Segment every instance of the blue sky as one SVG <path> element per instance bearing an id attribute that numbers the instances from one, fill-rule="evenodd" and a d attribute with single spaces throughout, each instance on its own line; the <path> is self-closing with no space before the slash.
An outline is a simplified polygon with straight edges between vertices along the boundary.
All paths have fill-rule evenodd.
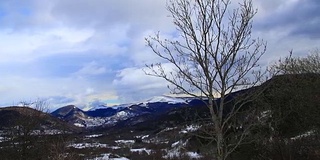
<path id="1" fill-rule="evenodd" d="M 158 31 L 165 36 L 170 37 L 176 31 L 165 7 L 165 0 L 52 0 L 48 1 L 38 0 L 0 0 L 0 106 L 14 105 L 22 101 L 32 101 L 39 98 L 48 100 L 53 109 L 68 104 L 73 104 L 83 107 L 93 104 L 106 103 L 110 106 L 119 103 L 126 103 L 144 100 L 150 97 L 169 93 L 163 80 L 145 75 L 142 70 L 146 64 L 160 61 L 145 44 L 144 38 Z M 259 10 L 254 19 L 254 25 L 253 36 L 262 38 L 268 42 L 267 51 L 261 62 L 266 65 L 273 62 L 281 57 L 288 55 L 288 51 L 293 50 L 295 56 L 302 56 L 319 47 L 320 37 L 319 27 L 320 23 L 320 0 L 254 0 L 254 6 Z"/>

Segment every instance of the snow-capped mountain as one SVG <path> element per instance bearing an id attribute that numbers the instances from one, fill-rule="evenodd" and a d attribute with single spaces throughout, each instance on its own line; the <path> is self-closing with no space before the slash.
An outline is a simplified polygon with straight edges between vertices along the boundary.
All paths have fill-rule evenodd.
<path id="1" fill-rule="evenodd" d="M 106 105 L 108 104 L 96 103 L 92 103 L 86 106 L 80 107 L 79 107 L 81 110 L 86 111 L 93 111 L 99 109 L 104 109 L 110 107 Z"/>
<path id="2" fill-rule="evenodd" d="M 72 124 L 83 127 L 96 127 L 101 126 L 108 127 L 116 125 L 119 122 L 130 118 L 147 114 L 160 115 L 169 111 L 173 109 L 187 106 L 190 101 L 190 98 L 177 97 L 163 96 L 157 96 L 142 102 L 135 103 L 129 104 L 124 104 L 111 107 L 105 107 L 107 106 L 92 108 L 86 111 L 84 111 L 72 105 L 63 107 L 58 109 L 51 114 L 55 116 Z"/>
<path id="3" fill-rule="evenodd" d="M 173 97 L 162 95 L 164 96 L 158 96 L 152 97 L 152 98 L 147 100 L 146 102 L 142 102 L 143 104 L 154 103 L 162 102 L 170 104 L 176 104 L 185 103 L 186 105 L 188 98 L 184 97 Z"/>

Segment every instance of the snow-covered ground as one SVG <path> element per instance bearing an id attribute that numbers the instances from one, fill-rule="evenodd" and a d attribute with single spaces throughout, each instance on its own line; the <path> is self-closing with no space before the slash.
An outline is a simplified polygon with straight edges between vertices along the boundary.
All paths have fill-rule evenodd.
<path id="1" fill-rule="evenodd" d="M 91 148 L 107 148 L 115 150 L 117 149 L 121 149 L 123 147 L 115 146 L 109 146 L 108 144 L 96 143 L 73 143 L 67 146 L 70 147 L 78 149 Z M 119 142 L 122 142 L 118 144 L 133 144 L 132 141 L 128 141 L 124 140 L 124 141 L 120 140 Z"/>
<path id="2" fill-rule="evenodd" d="M 164 155 L 163 154 L 163 158 L 167 159 L 178 158 L 185 156 L 190 158 L 191 159 L 199 159 L 203 157 L 203 156 L 195 152 L 186 152 L 184 148 L 185 148 L 188 142 L 188 140 L 184 141 L 180 141 L 182 140 L 175 142 L 171 144 L 171 149 L 165 149 L 163 150 L 167 153 Z"/>
<path id="3" fill-rule="evenodd" d="M 316 132 L 312 130 L 313 131 L 309 131 L 297 136 L 291 138 L 291 140 L 295 140 L 310 136 L 314 134 Z"/>
<path id="4" fill-rule="evenodd" d="M 179 132 L 180 133 L 184 133 L 185 134 L 191 132 L 197 131 L 201 126 L 197 125 L 187 125 L 189 126 L 185 126 L 187 127 Z"/>
<path id="5" fill-rule="evenodd" d="M 199 159 L 203 157 L 203 156 L 195 152 L 186 152 L 186 154 L 184 155 L 186 155 L 191 159 Z"/>
<path id="6" fill-rule="evenodd" d="M 175 142 L 171 144 L 171 149 L 167 149 L 163 150 L 167 153 L 162 157 L 166 159 L 178 158 L 182 155 L 181 150 L 181 149 L 185 147 L 188 141 L 183 142 L 183 141 L 180 140 L 180 141 Z"/>
<path id="7" fill-rule="evenodd" d="M 131 152 L 135 152 L 142 153 L 144 152 L 148 154 L 149 155 L 153 152 L 151 151 L 153 150 L 144 148 L 141 148 L 137 149 L 130 149 Z"/>
<path id="8" fill-rule="evenodd" d="M 134 140 L 117 140 L 114 142 L 118 144 L 116 145 L 123 147 L 127 147 L 131 148 L 132 146 L 135 142 Z"/>
<path id="9" fill-rule="evenodd" d="M 134 140 L 117 140 L 114 142 L 119 143 L 134 143 Z"/>
<path id="10" fill-rule="evenodd" d="M 101 134 L 94 134 L 92 135 L 86 135 L 85 138 L 94 138 L 101 137 L 103 135 Z"/>
<path id="11" fill-rule="evenodd" d="M 116 124 L 116 123 L 120 121 L 125 120 L 134 116 L 134 114 L 129 113 L 122 111 L 121 111 L 116 114 L 112 116 L 108 117 L 89 117 L 81 119 L 82 122 L 78 122 L 74 123 L 75 126 L 89 128 L 101 126 L 112 126 Z"/>
<path id="12" fill-rule="evenodd" d="M 67 133 L 61 130 L 55 129 L 47 129 L 45 130 L 40 131 L 42 130 L 33 130 L 31 134 L 32 135 L 55 135 L 65 133 Z"/>
<path id="13" fill-rule="evenodd" d="M 0 142 L 4 142 L 6 140 L 5 137 L 0 137 Z"/>
<path id="14" fill-rule="evenodd" d="M 75 143 L 71 144 L 67 147 L 78 148 L 76 149 L 91 148 L 107 148 L 108 146 L 107 144 L 95 143 Z"/>
<path id="15" fill-rule="evenodd" d="M 164 129 L 159 132 L 160 133 L 170 131 L 176 129 L 178 127 L 168 127 Z"/>
<path id="16" fill-rule="evenodd" d="M 149 135 L 142 135 L 138 136 L 135 136 L 135 138 L 141 138 L 139 139 L 143 140 L 149 137 Z"/>
<path id="17" fill-rule="evenodd" d="M 91 159 L 86 159 L 89 160 L 131 160 L 125 157 L 111 158 L 110 156 L 112 155 L 110 153 L 106 153 L 104 154 L 103 154 L 99 157 L 98 157 Z"/>

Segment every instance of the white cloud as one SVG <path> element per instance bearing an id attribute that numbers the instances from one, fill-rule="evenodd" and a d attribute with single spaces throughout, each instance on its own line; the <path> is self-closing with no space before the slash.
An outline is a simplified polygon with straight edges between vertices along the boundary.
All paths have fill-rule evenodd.
<path id="1" fill-rule="evenodd" d="M 61 107 L 68 104 L 75 104 L 80 106 L 84 106 L 89 103 L 95 99 L 106 100 L 110 99 L 114 99 L 118 96 L 111 89 L 104 85 L 96 84 L 87 80 L 69 77 L 70 78 L 36 78 L 17 76 L 7 76 L 0 78 L 0 83 L 2 84 L 0 87 L 0 94 L 2 95 L 0 98 L 0 106 L 13 105 L 17 104 L 21 101 L 33 101 L 39 98 L 44 99 L 48 99 L 52 108 Z M 61 96 L 63 99 L 62 101 Z"/>
<path id="2" fill-rule="evenodd" d="M 169 84 L 162 79 L 145 75 L 142 70 L 146 64 L 164 61 L 154 54 L 150 48 L 146 47 L 144 37 L 153 36 L 155 32 L 160 31 L 161 36 L 172 39 L 176 36 L 172 20 L 165 8 L 166 0 L 80 0 L 76 1 L 68 0 L 53 0 L 49 1 L 37 0 L 15 1 L 4 0 L 0 2 L 0 9 L 4 12 L 0 16 L 1 21 L 0 28 L 0 70 L 1 74 L 0 81 L 0 104 L 6 104 L 21 100 L 27 100 L 35 98 L 50 97 L 57 103 L 68 102 L 84 105 L 96 99 L 101 100 L 110 99 L 120 99 L 124 102 L 135 101 L 170 92 L 166 87 Z M 296 54 L 303 55 L 320 44 L 317 21 L 319 16 L 316 11 L 319 0 L 306 0 L 302 1 L 296 0 L 258 0 L 253 2 L 258 9 L 258 13 L 254 19 L 253 35 L 265 39 L 268 43 L 267 52 L 262 60 L 266 63 L 270 62 L 288 54 L 289 50 L 293 49 Z M 232 5 L 236 5 L 237 1 L 232 1 Z M 168 65 L 167 69 L 173 69 Z"/>
<path id="3" fill-rule="evenodd" d="M 157 77 L 148 75 L 145 74 L 147 73 L 151 73 L 149 69 L 145 67 L 133 67 L 131 68 L 126 68 L 118 72 L 118 73 L 115 80 L 113 81 L 113 85 L 114 85 L 116 89 L 120 99 L 124 102 L 129 103 L 127 102 L 141 100 L 149 98 L 153 96 L 161 95 L 170 93 L 170 91 L 167 87 L 171 84 L 162 78 Z M 164 70 L 168 73 L 173 71 L 173 65 L 168 63 L 164 63 L 163 66 Z"/>
<path id="4" fill-rule="evenodd" d="M 268 0 L 270 1 L 262 0 L 257 0 L 253 2 L 255 8 L 256 7 L 258 10 L 257 17 L 255 18 L 260 18 L 264 16 L 269 15 L 271 13 L 280 12 L 284 10 L 286 10 L 295 4 L 299 0 Z"/>
<path id="5" fill-rule="evenodd" d="M 164 0 L 157 0 L 153 1 L 147 0 L 107 0 L 109 1 L 93 0 L 89 1 L 85 0 L 78 0 L 77 2 L 71 1 L 60 0 L 53 6 L 52 13 L 56 19 L 58 19 L 64 23 L 68 25 L 79 27 L 96 27 L 100 29 L 107 29 L 111 27 L 118 26 L 119 24 L 124 25 L 128 24 L 137 26 L 142 27 L 149 27 L 151 26 L 156 27 L 160 26 L 164 27 L 168 25 L 168 24 L 161 23 L 166 20 L 165 2 Z"/>
<path id="6" fill-rule="evenodd" d="M 138 90 L 153 89 L 161 87 L 166 86 L 164 82 L 160 78 L 152 77 L 149 76 L 144 73 L 143 68 L 126 68 L 122 70 L 117 74 L 117 80 L 116 78 L 113 82 L 113 84 L 122 87 L 120 88 L 125 88 L 129 86 L 131 86 L 137 88 Z M 130 88 L 127 89 L 130 90 Z"/>
<path id="7" fill-rule="evenodd" d="M 51 29 L 45 32 L 33 33 L 35 34 L 26 33 L 14 32 L 6 30 L 4 31 L 0 31 L 0 36 L 6 40 L 0 41 L 0 62 L 7 61 L 23 61 L 34 60 L 34 59 L 44 55 L 56 54 L 79 51 L 84 49 L 80 46 L 80 43 L 85 41 L 92 36 L 92 32 L 88 30 L 76 30 L 65 28 L 57 28 Z"/>
<path id="8" fill-rule="evenodd" d="M 111 83 L 115 86 L 120 99 L 123 103 L 125 103 L 137 101 L 151 97 L 157 95 L 161 95 L 169 92 L 166 88 L 167 84 L 166 82 L 159 78 L 147 76 L 142 70 L 142 68 L 127 68 L 122 70 L 117 74 L 117 78 Z"/>
<path id="9" fill-rule="evenodd" d="M 97 62 L 93 61 L 89 63 L 84 65 L 82 68 L 75 73 L 73 74 L 77 76 L 78 76 L 82 77 L 80 76 L 95 75 L 99 75 L 103 74 L 107 72 L 107 69 L 103 66 L 99 66 L 99 64 Z"/>

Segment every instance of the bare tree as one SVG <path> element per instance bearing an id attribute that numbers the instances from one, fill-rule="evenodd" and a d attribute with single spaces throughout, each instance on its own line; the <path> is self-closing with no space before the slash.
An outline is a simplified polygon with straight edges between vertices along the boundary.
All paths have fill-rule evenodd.
<path id="1" fill-rule="evenodd" d="M 281 59 L 270 67 L 271 72 L 278 74 L 294 74 L 311 73 L 315 73 L 319 74 L 320 72 L 320 50 L 318 49 L 316 49 L 312 51 L 311 52 L 308 56 L 304 57 L 293 57 L 293 51 L 290 51 L 290 52 L 289 56 L 288 56 L 283 59 Z"/>
<path id="2" fill-rule="evenodd" d="M 243 141 L 247 136 L 252 125 L 241 126 L 241 134 L 237 136 L 237 140 L 230 142 L 228 137 L 231 127 L 242 108 L 252 100 L 254 94 L 246 94 L 239 99 L 230 101 L 231 93 L 238 90 L 255 86 L 261 82 L 263 74 L 258 63 L 260 57 L 266 52 L 266 43 L 259 39 L 252 39 L 251 35 L 252 25 L 252 19 L 256 13 L 251 0 L 245 0 L 241 3 L 239 3 L 237 8 L 231 8 L 231 0 L 169 0 L 167 4 L 167 9 L 170 13 L 177 30 L 180 35 L 177 40 L 161 39 L 159 33 L 152 37 L 146 38 L 147 45 L 151 48 L 154 53 L 163 59 L 168 63 L 174 66 L 174 70 L 169 72 L 164 66 L 164 63 L 159 63 L 147 65 L 150 70 L 146 71 L 146 74 L 162 78 L 171 83 L 169 87 L 173 93 L 182 94 L 186 94 L 203 99 L 205 96 L 205 100 L 210 112 L 210 118 L 213 130 L 208 138 L 213 139 L 216 143 L 215 152 L 217 159 L 222 160 L 227 158 Z"/>

